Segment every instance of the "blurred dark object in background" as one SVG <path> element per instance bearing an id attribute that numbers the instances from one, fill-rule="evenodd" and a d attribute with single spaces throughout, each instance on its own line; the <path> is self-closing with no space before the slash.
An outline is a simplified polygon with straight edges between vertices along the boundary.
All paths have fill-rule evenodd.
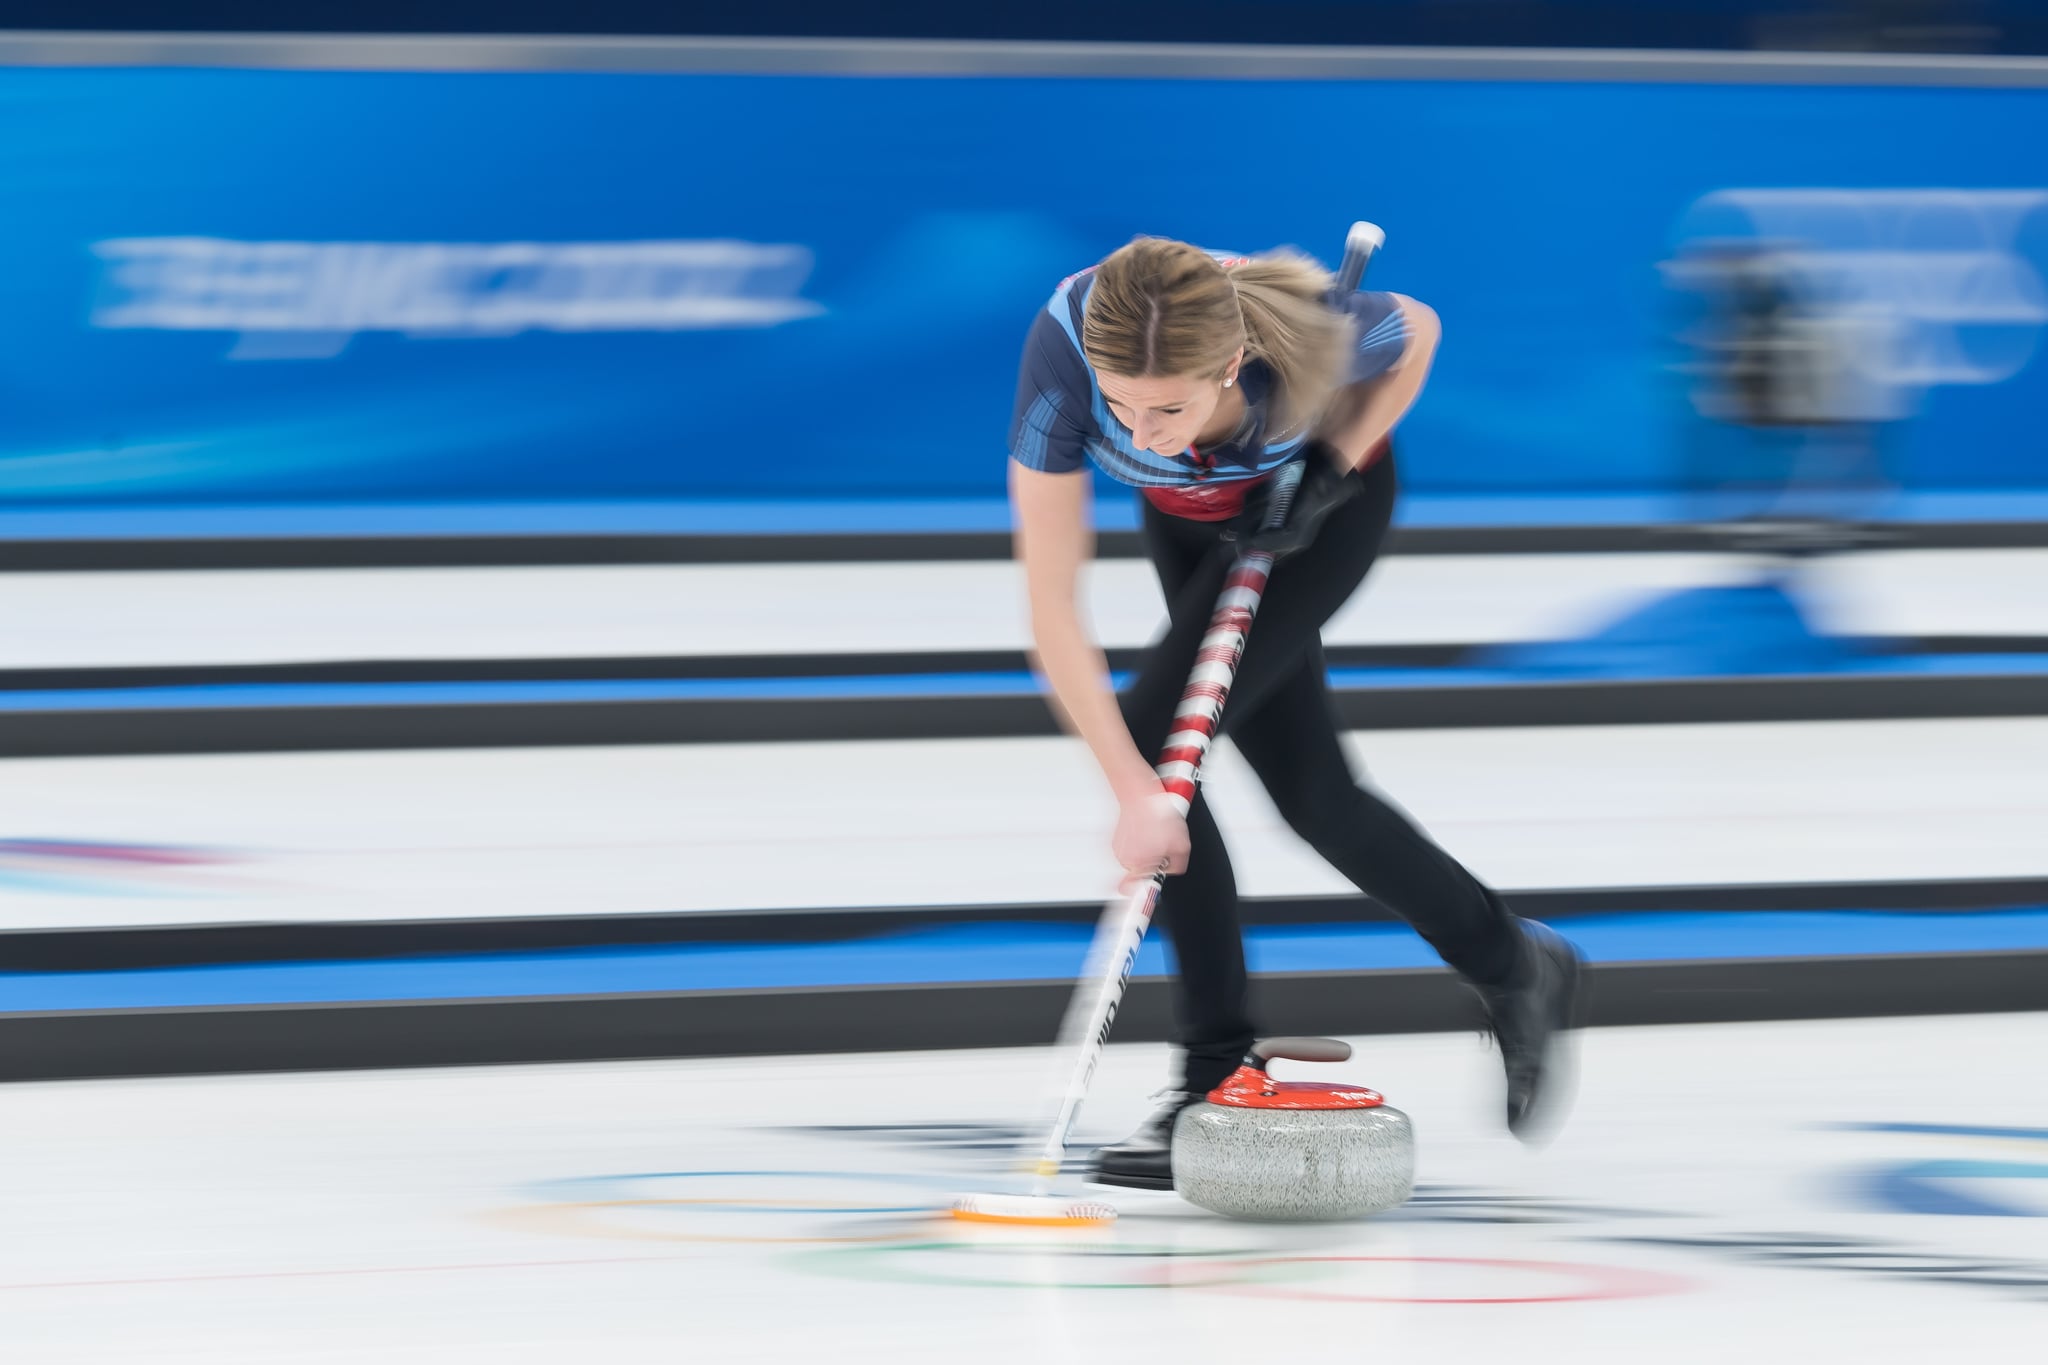
<path id="1" fill-rule="evenodd" d="M 1796 242 L 1745 238 L 1690 241 L 1664 270 L 1686 313 L 1677 335 L 1689 356 L 1676 368 L 1689 379 L 1690 407 L 1704 422 L 1680 447 L 1687 452 L 1681 483 L 1703 532 L 1729 550 L 1799 556 L 1849 548 L 1866 541 L 1868 513 L 1896 484 L 1885 465 L 1887 427 L 1909 415 L 1913 397 L 1888 380 L 1889 358 L 1898 346 L 1898 321 L 1888 311 L 1842 287 L 1829 254 Z"/>
<path id="2" fill-rule="evenodd" d="M 1684 357 L 1672 367 L 1685 381 L 1685 428 L 1678 449 L 1679 520 L 1665 532 L 1674 545 L 1744 557 L 1730 581 L 1657 594 L 1590 633 L 1570 639 L 1518 643 L 1488 651 L 1486 663 L 1527 675 L 1672 677 L 1834 673 L 1857 665 L 1868 643 L 1830 634 L 1810 608 L 1810 560 L 1881 545 L 1895 538 L 1881 510 L 1898 484 L 1885 459 L 1897 427 L 1914 409 L 1918 391 L 1898 381 L 1907 330 L 1889 294 L 1903 285 L 1901 253 L 1832 250 L 1827 243 L 1759 235 L 1691 237 L 1661 269 L 1677 316 L 1672 333 Z"/>
<path id="3" fill-rule="evenodd" d="M 1749 427 L 1813 427 L 1857 424 L 1897 416 L 1898 400 L 1891 387 L 1865 376 L 1880 370 L 1894 330 L 1891 318 L 1830 291 L 1825 271 L 1815 266 L 1827 258 L 1793 244 L 1746 239 L 1690 243 L 1667 273 L 1674 286 L 1697 297 L 1700 313 L 1682 337 L 1699 355 L 1683 371 L 1694 376 L 1692 400 L 1700 415 Z"/>
<path id="4" fill-rule="evenodd" d="M 2048 52 L 2048 14 L 2039 0 L 1284 0 L 1251 8 L 1207 0 L 1049 0 L 1033 5 L 976 6 L 953 0 L 897 0 L 856 6 L 810 0 L 752 0 L 741 6 L 698 0 L 295 0 L 186 0 L 172 4 L 127 0 L 14 0 L 0 7 L 0 23 L 15 29 L 278 32 L 607 34 L 1383 45 L 1508 46 L 2014 54 Z"/>

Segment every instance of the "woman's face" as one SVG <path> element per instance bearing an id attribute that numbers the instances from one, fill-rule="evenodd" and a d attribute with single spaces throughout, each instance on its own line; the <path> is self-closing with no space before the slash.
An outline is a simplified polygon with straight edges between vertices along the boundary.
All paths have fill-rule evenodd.
<path id="1" fill-rule="evenodd" d="M 1163 455 L 1175 455 L 1188 448 L 1214 415 L 1225 393 L 1223 379 L 1182 376 L 1135 378 L 1098 373 L 1096 381 L 1114 417 L 1131 431 L 1136 446 Z M 1233 381 L 1240 364 L 1234 360 L 1225 376 Z"/>

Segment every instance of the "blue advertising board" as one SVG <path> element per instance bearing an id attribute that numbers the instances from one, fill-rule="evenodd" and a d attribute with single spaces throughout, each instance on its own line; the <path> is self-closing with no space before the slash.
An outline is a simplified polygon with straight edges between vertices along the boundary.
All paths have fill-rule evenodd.
<path id="1" fill-rule="evenodd" d="M 1000 493 L 1017 353 L 1032 314 L 1060 279 L 1142 232 L 1242 251 L 1289 243 L 1329 257 L 1353 218 L 1374 218 L 1390 235 L 1372 283 L 1429 301 L 1446 324 L 1438 371 L 1405 436 L 1404 477 L 1418 491 L 1482 493 L 1660 490 L 1678 477 L 1688 406 L 1674 375 L 1663 263 L 1690 231 L 1798 232 L 1860 275 L 1899 326 L 1893 374 L 1925 416 L 1903 435 L 1898 468 L 1917 489 L 2048 486 L 2048 369 L 2032 353 L 2046 317 L 2048 89 L 1461 81 L 1322 81 L 16 68 L 0 70 L 0 500 L 10 507 L 248 502 L 990 496 Z"/>

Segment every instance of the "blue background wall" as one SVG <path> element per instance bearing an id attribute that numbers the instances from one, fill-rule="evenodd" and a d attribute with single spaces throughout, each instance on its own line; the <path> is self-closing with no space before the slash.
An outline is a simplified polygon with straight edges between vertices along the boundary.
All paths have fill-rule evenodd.
<path id="1" fill-rule="evenodd" d="M 1292 242 L 1328 255 L 1353 217 L 1374 217 L 1392 236 L 1374 282 L 1432 302 L 1448 329 L 1438 375 L 1408 434 L 1406 480 L 1419 492 L 1658 489 L 1678 474 L 1682 405 L 1670 381 L 1659 275 L 1683 213 L 1701 195 L 1730 186 L 2025 187 L 2042 182 L 2038 148 L 2048 145 L 2048 91 L 1704 86 L 330 73 L 127 69 L 4 71 L 0 81 L 0 497 L 13 505 L 240 500 L 995 495 L 1017 352 L 1031 314 L 1058 280 L 1141 231 L 1242 250 Z M 186 234 L 249 241 L 491 242 L 730 238 L 810 247 L 817 265 L 802 291 L 823 313 L 765 329 L 436 338 L 370 331 L 327 360 L 235 360 L 233 334 L 94 328 L 108 285 L 95 242 Z M 2048 485 L 2038 432 L 2048 407 L 2048 367 L 2037 361 L 2004 385 L 1938 390 L 1902 452 L 1907 479 L 1921 488 Z M 2016 245 L 2037 269 L 2048 264 L 2048 214 L 2036 215 Z"/>

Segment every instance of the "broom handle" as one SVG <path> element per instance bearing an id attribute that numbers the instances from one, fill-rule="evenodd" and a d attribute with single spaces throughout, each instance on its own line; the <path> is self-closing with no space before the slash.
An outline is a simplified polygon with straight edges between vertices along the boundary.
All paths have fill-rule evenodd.
<path id="1" fill-rule="evenodd" d="M 1034 1195 L 1045 1196 L 1060 1171 L 1071 1127 L 1090 1086 L 1165 881 L 1165 873 L 1156 871 L 1143 884 L 1105 909 L 1092 942 L 1080 986 L 1071 999 L 1059 1035 L 1060 1046 L 1073 1052 L 1074 1064 L 1056 1116 L 1041 1148 L 1030 1161 Z M 1261 552 L 1241 553 L 1225 582 L 1201 642 L 1156 769 L 1167 797 L 1184 818 L 1191 808 L 1202 763 L 1217 732 L 1221 714 L 1272 568 L 1272 555 Z M 1283 467 L 1275 478 L 1264 526 L 1275 530 L 1285 522 L 1301 480 L 1304 465 L 1298 460 Z"/>

